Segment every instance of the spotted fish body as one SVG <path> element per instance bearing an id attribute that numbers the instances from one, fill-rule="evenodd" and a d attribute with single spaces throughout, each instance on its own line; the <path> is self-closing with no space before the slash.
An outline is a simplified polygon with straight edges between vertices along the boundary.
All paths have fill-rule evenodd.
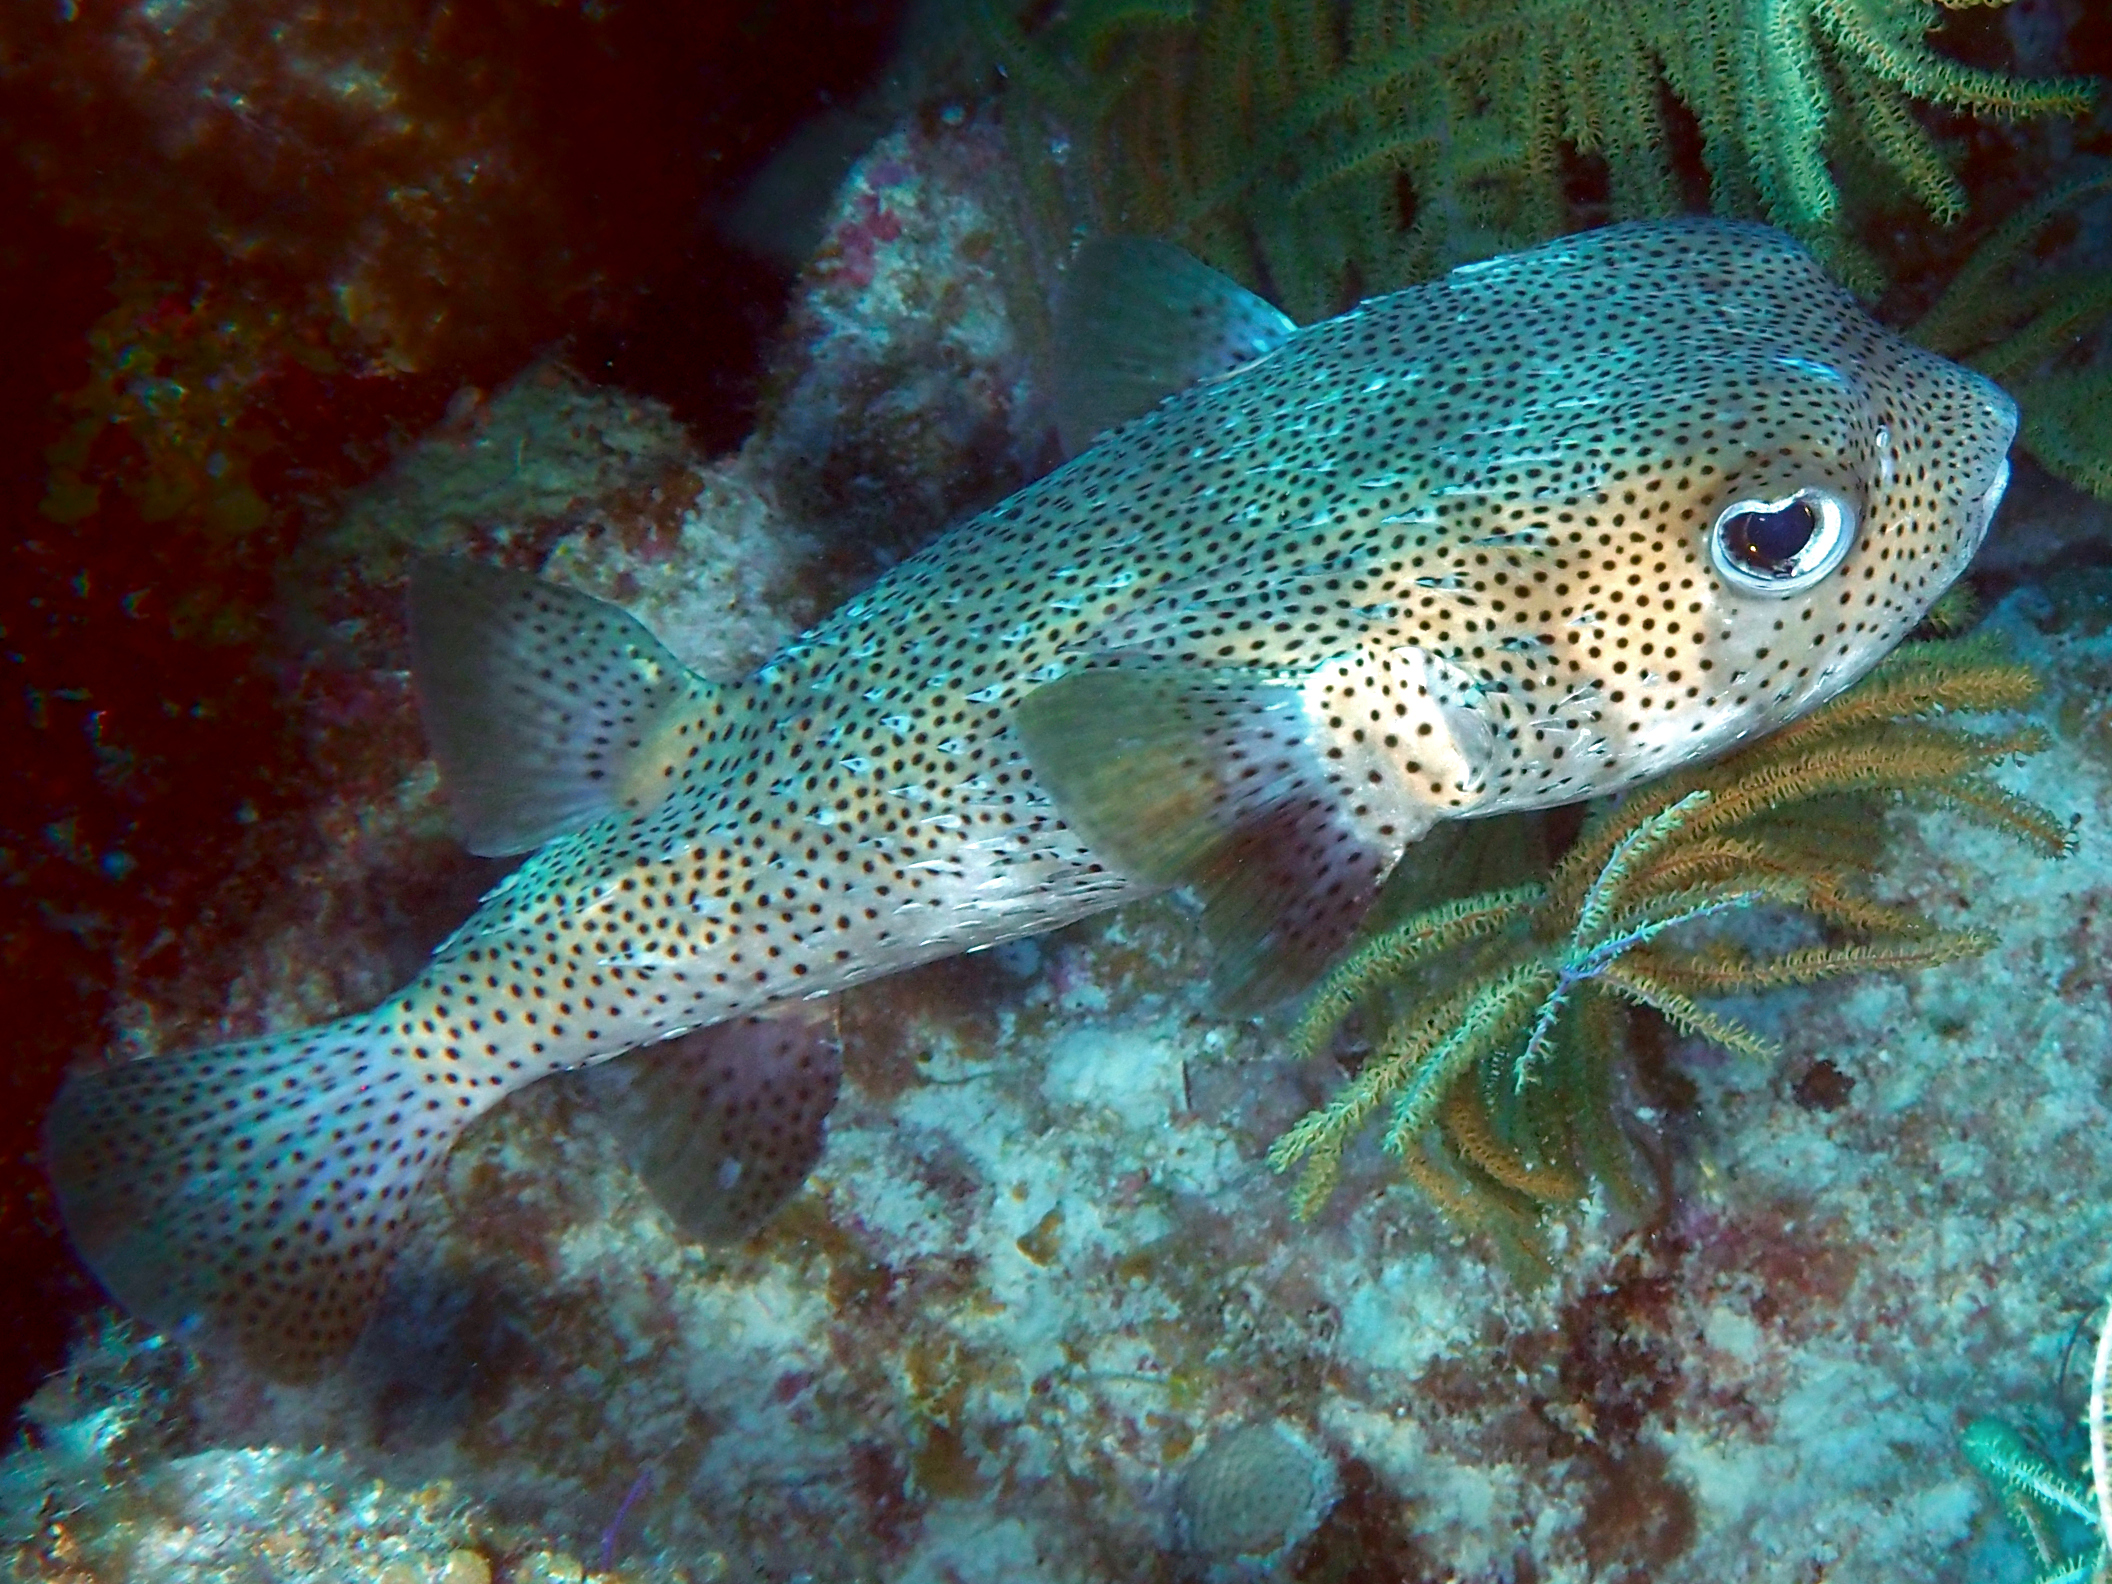
<path id="1" fill-rule="evenodd" d="M 1571 803 L 1653 777 L 1780 725 L 1852 683 L 1900 639 L 1972 557 L 2001 493 L 2016 412 L 2000 390 L 1877 326 L 1789 240 L 1763 227 L 1693 221 L 1608 228 L 1466 269 L 1295 333 L 1226 283 L 1255 359 L 1171 397 L 899 567 L 742 683 L 715 687 L 688 674 L 630 619 L 580 595 L 488 568 L 429 568 L 412 596 L 420 674 L 436 749 L 479 851 L 536 850 L 395 998 L 310 1033 L 161 1058 L 75 1077 L 48 1129 L 55 1181 L 74 1238 L 117 1298 L 153 1322 L 227 1337 L 279 1369 L 301 1370 L 348 1343 L 380 1288 L 414 1188 L 474 1115 L 533 1079 L 952 953 L 1047 929 L 1170 884 L 1196 885 L 1237 974 L 1269 990 L 1340 945 L 1393 861 L 1440 821 Z"/>

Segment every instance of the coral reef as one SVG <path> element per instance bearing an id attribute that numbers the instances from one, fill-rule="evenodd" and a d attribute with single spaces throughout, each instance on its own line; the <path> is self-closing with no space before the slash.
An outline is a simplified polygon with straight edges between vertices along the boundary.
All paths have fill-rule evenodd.
<path id="1" fill-rule="evenodd" d="M 1205 1576 L 1213 1581 L 1266 1577 L 1282 1568 L 1333 1508 L 1340 1496 L 1340 1482 L 1332 1463 L 1292 1426 L 1273 1421 L 1239 1426 L 1216 1436 L 1187 1462 L 1177 1482 L 1174 1505 L 1174 1543 L 1183 1552 L 1207 1564 Z"/>
<path id="2" fill-rule="evenodd" d="M 193 941 L 227 941 L 255 893 L 224 885 L 229 859 L 266 868 L 258 833 L 331 796 L 345 762 L 309 751 L 358 739 L 360 711 L 334 715 L 333 685 L 289 703 L 281 682 L 312 680 L 311 629 L 281 622 L 289 556 L 406 443 L 561 339 L 577 365 L 673 404 L 712 454 L 750 429 L 762 344 L 781 316 L 790 277 L 749 258 L 709 223 L 789 127 L 830 94 L 854 93 L 880 64 L 892 31 L 892 8 L 788 3 L 683 9 L 524 0 L 359 6 L 97 2 L 12 8 L 0 20 L 0 286 L 10 371 L 0 386 L 0 497 L 13 530 L 0 599 L 8 778 L 0 804 L 0 952 L 22 997 L 0 1147 L 0 1261 L 43 1296 L 0 1342 L 0 1380 L 18 1397 L 62 1350 L 70 1278 L 34 1158 L 35 1128 L 63 1064 L 99 1049 L 123 962 L 164 980 Z M 381 725 L 374 757 L 395 751 Z"/>
<path id="3" fill-rule="evenodd" d="M 318 1020 L 369 1002 L 402 981 L 499 871 L 458 852 L 417 725 L 404 668 L 401 576 L 413 555 L 460 553 L 541 572 L 627 606 L 707 676 L 741 675 L 883 562 L 943 527 L 952 510 L 1009 482 L 1046 427 L 1023 403 L 1024 362 L 988 268 L 990 129 L 941 120 L 929 132 L 891 137 L 862 161 L 828 216 L 823 260 L 861 259 L 858 269 L 817 264 L 798 295 L 794 321 L 811 331 L 773 379 L 770 425 L 736 455 L 709 460 L 665 404 L 586 383 L 562 363 L 540 362 L 494 391 L 461 388 L 440 421 L 355 491 L 289 555 L 275 615 L 299 647 L 279 664 L 269 709 L 290 714 L 309 780 L 281 805 L 252 807 L 217 854 L 207 920 L 187 931 L 179 920 L 117 945 L 121 1046 L 142 1051 Z M 902 399 L 898 342 L 929 350 L 954 377 L 917 386 L 923 405 Z M 870 521 L 881 500 L 897 508 L 885 533 Z M 875 532 L 864 537 L 842 521 L 862 512 Z"/>
<path id="4" fill-rule="evenodd" d="M 1342 1145 L 1339 1194 L 1296 1222 L 1266 1156 L 1338 1078 L 1216 1002 L 1191 916 L 1171 900 L 846 995 L 844 1089 L 810 1187 L 756 1237 L 727 1249 L 690 1244 L 645 1191 L 587 1083 L 540 1084 L 487 1118 L 446 1163 L 380 1320 L 345 1367 L 313 1385 L 281 1386 L 118 1326 L 94 1330 L 27 1411 L 24 1442 L 0 1464 L 5 1569 L 21 1579 L 676 1583 L 820 1577 L 1176 1584 L 1221 1566 L 1323 1580 L 1714 1581 L 1808 1576 L 2023 1577 L 2033 1558 L 1953 1451 L 1961 1423 L 2036 1421 L 2112 1231 L 2103 1171 L 2107 840 L 2112 814 L 2112 606 L 2100 578 L 2011 596 L 1989 622 L 2047 689 L 2031 700 L 2018 675 L 1949 705 L 2011 709 L 1978 733 L 1911 707 L 1915 657 L 1865 704 L 1956 772 L 1985 765 L 1968 809 L 1866 801 L 1852 830 L 1728 829 L 1734 780 L 1669 788 L 1594 825 L 1524 949 L 1558 968 L 1505 1054 L 1523 1055 L 1550 1004 L 1540 1092 L 1592 1022 L 1620 1015 L 1609 973 L 1779 962 L 1896 928 L 1912 951 L 2000 922 L 1993 945 L 1935 972 L 1739 987 L 1711 1016 L 1751 1034 L 1743 1056 L 1637 1016 L 1604 1098 L 1654 1133 L 1597 1186 L 1572 1172 L 1573 1214 L 1530 1223 L 1554 1270 L 1514 1283 L 1362 1133 Z M 252 702 L 287 686 L 312 783 L 197 839 L 226 880 L 209 909 L 119 942 L 131 966 L 130 1037 L 143 1046 L 310 1021 L 378 993 L 491 875 L 456 858 L 407 713 L 391 580 L 413 550 L 463 547 L 627 601 L 707 668 L 733 670 L 869 569 L 1035 460 L 1040 438 L 1008 290 L 1003 186 L 1069 175 L 998 161 L 989 122 L 936 112 L 859 162 L 828 230 L 762 438 L 716 461 L 657 402 L 591 386 L 555 363 L 467 389 L 305 546 L 287 607 L 305 648 Z M 1213 1526 L 1228 1447 L 1307 1500 L 1252 1536 Z M 1743 894 L 1761 837 L 1771 911 L 1742 905 L 1647 939 L 1685 886 Z M 1975 814 L 2059 839 L 2036 805 L 2078 813 L 2076 857 L 2048 867 Z M 871 524 L 894 494 L 906 519 L 877 547 L 813 520 L 844 505 Z M 959 376 L 891 400 L 907 339 Z M 65 862 L 98 874 L 118 845 L 82 821 Z M 1533 865 L 1514 852 L 1452 892 L 1519 885 Z M 135 474 L 79 475 L 123 500 Z"/>
<path id="5" fill-rule="evenodd" d="M 2112 280 L 2103 267 L 2107 223 L 2112 220 L 2112 170 L 2098 168 L 2068 178 L 2017 211 L 1988 235 L 1910 333 L 1933 349 L 1970 362 L 2013 391 L 2023 412 L 2022 440 L 2051 471 L 2102 498 L 2112 498 L 2112 355 L 2103 332 L 2112 312 Z M 2038 257 L 2035 248 L 2061 223 L 2077 226 L 2080 233 L 2053 259 Z"/>
<path id="6" fill-rule="evenodd" d="M 2049 1458 L 2000 1421 L 1990 1418 L 1975 1419 L 1964 1431 L 1961 1444 L 1966 1459 L 1998 1493 L 2011 1520 L 2035 1551 L 2039 1569 L 2033 1584 L 2101 1577 L 2112 1562 L 2105 1537 L 2112 1532 L 2112 1423 L 2108 1423 L 2108 1398 L 2112 1398 L 2112 1311 L 2099 1326 L 2084 1420 L 2088 1455 L 2080 1460 L 2089 1477 L 2088 1482 L 2062 1475 Z M 2092 1530 L 2095 1536 L 2070 1555 L 2063 1531 Z"/>
<path id="7" fill-rule="evenodd" d="M 6 24 L 0 76 L 14 90 L 11 150 L 62 205 L 65 223 L 101 235 L 115 254 L 262 291 L 279 308 L 354 350 L 378 372 L 491 365 L 578 327 L 583 299 L 605 315 L 693 239 L 695 204 L 723 198 L 805 111 L 799 88 L 856 89 L 888 41 L 887 19 L 814 4 L 725 5 L 692 15 L 496 0 L 436 12 L 398 0 L 332 13 L 290 4 L 128 3 L 12 15 Z M 815 27 L 832 28 L 832 51 L 811 48 Z"/>
<path id="8" fill-rule="evenodd" d="M 1480 1227 L 1530 1219 L 1547 1206 L 1576 1202 L 1594 1176 L 1636 1193 L 1618 1121 L 1609 1112 L 1612 1067 L 1626 1043 L 1616 1001 L 1652 1010 L 1681 1031 L 1757 1062 L 1779 1057 L 1776 1045 L 1697 1000 L 1863 973 L 1928 968 L 1991 948 L 1987 930 L 1948 930 L 1870 899 L 1855 882 L 1875 866 L 1868 833 L 1880 808 L 1901 797 L 1951 806 L 2055 857 L 2068 854 L 2070 834 L 2053 814 L 2003 791 L 1985 772 L 2009 757 L 2043 751 L 2049 739 L 2037 728 L 1976 733 L 1940 719 L 1948 713 L 2018 709 L 2038 691 L 2034 677 L 1979 646 L 1955 639 L 1896 650 L 1870 677 L 1803 720 L 1732 756 L 1670 777 L 1591 818 L 1547 881 L 1445 901 L 1386 928 L 1353 949 L 1318 988 L 1288 1038 L 1293 1052 L 1313 1056 L 1347 1015 L 1364 1006 L 1378 1030 L 1352 1081 L 1278 1140 L 1269 1157 L 1276 1169 L 1302 1168 L 1294 1200 L 1302 1218 L 1316 1213 L 1333 1187 L 1346 1147 L 1377 1110 L 1388 1109 L 1383 1145 L 1436 1200 Z M 1752 953 L 1720 938 L 1682 943 L 1690 925 L 1755 908 L 1799 910 L 1830 933 L 1822 942 Z"/>
<path id="9" fill-rule="evenodd" d="M 1772 220 L 1806 240 L 1841 277 L 1871 296 L 1902 277 L 1961 269 L 1953 288 L 1922 324 L 1922 338 L 2012 385 L 2025 411 L 2025 442 L 2056 473 L 2099 494 L 2112 494 L 2112 445 L 2100 342 L 2108 310 L 2101 221 L 2059 266 L 2032 255 L 2048 227 L 2103 190 L 2102 176 L 2073 162 L 2074 134 L 2011 143 L 1972 172 L 1981 207 L 2014 211 L 1961 267 L 1962 241 L 1933 241 L 1923 215 L 1949 229 L 1969 208 L 1957 126 L 2041 116 L 2082 120 L 2081 144 L 2105 154 L 2103 130 L 2087 118 L 2100 84 L 2082 76 L 2026 76 L 1968 64 L 1926 36 L 1970 7 L 1948 0 L 1708 4 L 1700 0 L 1521 0 L 1341 5 L 1332 0 L 1073 6 L 1030 22 L 1003 0 L 974 7 L 983 44 L 1008 75 L 1007 111 L 1030 212 L 1044 229 L 1149 233 L 1179 242 L 1307 322 L 1340 311 L 1362 297 L 1588 223 L 1697 209 Z"/>
<path id="10" fill-rule="evenodd" d="M 2112 666 L 2102 609 L 2085 621 L 2027 590 L 1988 618 L 2048 689 L 1994 731 L 2044 730 L 2046 751 L 1991 770 L 2010 792 L 2080 816 L 2077 855 L 2056 866 L 1952 809 L 1893 806 L 1869 898 L 1955 930 L 1999 920 L 1997 945 L 1933 973 L 1886 974 L 1744 995 L 1726 1010 L 1781 1052 L 1740 1058 L 1662 1031 L 1637 1038 L 1635 1087 L 1657 1137 L 1639 1210 L 1602 1193 L 1544 1230 L 1556 1274 L 1513 1284 L 1367 1140 L 1344 1152 L 1342 1193 L 1298 1224 L 1265 1161 L 1269 1143 L 1324 1098 L 1325 1079 L 1259 1026 L 1218 1016 L 1192 918 L 1170 900 L 847 995 L 845 1087 L 811 1186 L 754 1240 L 727 1250 L 687 1245 L 644 1190 L 579 1083 L 537 1085 L 482 1123 L 451 1158 L 380 1323 L 340 1374 L 310 1387 L 273 1386 L 225 1366 L 170 1371 L 87 1512 L 46 1521 L 11 1557 L 25 1577 L 52 1577 L 57 1548 L 142 1511 L 169 1460 L 325 1444 L 344 1501 L 380 1482 L 385 1513 L 442 1481 L 507 1543 L 452 1529 L 433 1545 L 481 1550 L 497 1577 L 535 1553 L 611 1570 L 636 1577 L 1179 1581 L 1208 1566 L 1175 1544 L 1182 1472 L 1221 1435 L 1281 1420 L 1335 1468 L 1341 1494 L 1288 1565 L 1302 1579 L 1756 1580 L 1892 1570 L 1936 1582 L 2023 1575 L 2028 1555 L 1954 1447 L 1961 1426 L 1986 1415 L 2036 1426 L 2077 1317 L 2090 1315 L 2104 1236 L 2102 1084 L 2087 1057 L 2106 1037 L 2104 922 L 2112 761 L 2103 703 Z M 44 1426 L 7 1470 L 67 1508 Z M 60 1428 L 114 1399 L 99 1388 L 50 1402 Z M 258 1513 L 279 1512 L 277 1475 L 259 1462 Z M 1747 941 L 1756 952 L 1810 943 L 1788 933 Z M 137 1577 L 102 1561 L 77 1580 Z M 352 1548 L 334 1576 L 365 1576 Z"/>
<path id="11" fill-rule="evenodd" d="M 406 673 L 400 578 L 415 553 L 468 553 L 541 569 L 595 593 L 628 601 L 691 663 L 714 675 L 738 675 L 778 647 L 812 614 L 814 597 L 804 571 L 811 543 L 737 463 L 707 461 L 662 404 L 588 387 L 558 365 L 543 365 L 457 411 L 344 503 L 336 525 L 296 552 L 280 619 L 310 641 L 279 677 L 281 702 L 307 737 L 303 759 L 319 771 L 307 796 L 282 809 L 254 811 L 220 861 L 210 930 L 182 940 L 165 934 L 119 955 L 121 1049 L 148 1050 L 325 1018 L 374 1000 L 399 984 L 502 869 L 460 852 L 419 727 Z"/>
<path id="12" fill-rule="evenodd" d="M 1036 476 L 1055 460 L 1016 320 L 1022 298 L 1040 297 L 1043 283 L 1021 267 L 1003 192 L 1011 176 L 1003 133 L 990 115 L 955 104 L 887 133 L 855 163 L 835 198 L 823 240 L 805 271 L 746 455 L 750 465 L 773 480 L 793 514 L 826 527 L 837 543 L 893 556 Z"/>

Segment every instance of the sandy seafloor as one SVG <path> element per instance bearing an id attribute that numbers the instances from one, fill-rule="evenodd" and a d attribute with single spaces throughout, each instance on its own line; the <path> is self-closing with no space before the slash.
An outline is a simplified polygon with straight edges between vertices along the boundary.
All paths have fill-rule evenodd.
<path id="1" fill-rule="evenodd" d="M 1166 899 L 847 996 L 847 1083 L 807 1191 L 746 1247 L 712 1251 L 678 1241 L 573 1081 L 536 1085 L 480 1124 L 447 1161 L 380 1321 L 343 1372 L 313 1387 L 274 1386 L 112 1323 L 28 1407 L 29 1435 L 0 1466 L 0 1535 L 17 1578 L 507 1584 L 579 1579 L 892 1581 L 973 1584 L 1257 1577 L 1340 1580 L 2023 1580 L 2026 1552 L 1957 1448 L 1970 1418 L 1999 1416 L 2073 1466 L 2089 1329 L 2109 1277 L 2105 953 L 2112 938 L 2112 591 L 2070 574 L 2057 600 L 2027 581 L 1989 619 L 2046 677 L 2051 751 L 2003 772 L 2010 785 L 2077 821 L 2076 856 L 2053 864 L 1946 814 L 1896 813 L 1882 893 L 2000 934 L 1994 952 L 1935 972 L 1770 995 L 1737 1008 L 1785 1046 L 1771 1068 L 1683 1044 L 1670 1053 L 1693 1093 L 1641 1119 L 1659 1132 L 1672 1197 L 1654 1220 L 1583 1205 L 1561 1233 L 1557 1280 L 1523 1287 L 1366 1152 L 1318 1222 L 1294 1224 L 1263 1151 L 1339 1074 L 1285 1061 L 1266 1026 L 1221 1015 L 1188 911 Z M 811 378 L 848 411 L 892 324 L 934 323 L 903 280 L 955 268 L 989 164 L 970 125 L 957 146 L 897 139 L 859 167 L 808 295 Z M 739 569 L 804 544 L 767 438 L 719 468 L 647 579 L 616 577 L 590 535 L 555 570 L 638 603 L 692 659 L 736 665 L 708 611 L 739 608 L 747 648 L 767 647 L 799 601 Z M 943 330 L 991 400 L 1016 396 L 1018 373 L 986 270 Z M 326 932 L 262 940 L 240 994 L 254 1019 L 297 1024 L 328 1009 L 292 986 Z M 1212 1565 L 1182 1538 L 1247 1515 L 1301 1514 L 1311 1535 L 1281 1558 Z M 1238 1428 L 1275 1424 L 1269 1455 L 1193 1473 Z"/>

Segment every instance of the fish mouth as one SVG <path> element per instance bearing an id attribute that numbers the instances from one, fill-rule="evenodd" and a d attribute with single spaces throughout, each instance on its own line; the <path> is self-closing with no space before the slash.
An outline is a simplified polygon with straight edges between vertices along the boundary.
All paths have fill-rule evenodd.
<path id="1" fill-rule="evenodd" d="M 2009 456 L 2005 453 L 1998 461 L 1991 481 L 1977 503 L 1982 519 L 1982 531 L 1984 535 L 1986 523 L 1991 520 L 2005 493 L 2011 476 L 2011 464 Z"/>
<path id="2" fill-rule="evenodd" d="M 1960 571 L 1976 557 L 1988 534 L 1997 509 L 2006 491 L 2011 475 L 2011 462 L 2006 452 L 1996 460 L 1991 478 L 1980 495 L 1965 505 L 1967 524 L 1964 542 L 1957 563 Z"/>
<path id="3" fill-rule="evenodd" d="M 1992 456 L 1980 487 L 1967 501 L 1965 509 L 1968 520 L 1967 540 L 1960 562 L 1961 568 L 1975 556 L 1985 539 L 2011 479 L 2010 449 L 2019 427 L 2019 410 L 2012 396 L 1992 381 L 1968 371 L 1972 395 L 1981 405 L 1990 428 L 2000 436 L 1998 444 L 1990 447 Z"/>

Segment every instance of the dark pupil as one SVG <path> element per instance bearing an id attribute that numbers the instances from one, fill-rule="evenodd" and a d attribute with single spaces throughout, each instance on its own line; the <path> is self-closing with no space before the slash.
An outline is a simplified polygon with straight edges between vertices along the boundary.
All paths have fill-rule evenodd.
<path id="1" fill-rule="evenodd" d="M 1724 524 L 1725 547 L 1730 558 L 1737 564 L 1757 572 L 1783 576 L 1794 571 L 1796 559 L 1809 542 L 1817 526 L 1817 513 L 1808 502 L 1796 501 L 1775 511 L 1739 513 Z"/>

